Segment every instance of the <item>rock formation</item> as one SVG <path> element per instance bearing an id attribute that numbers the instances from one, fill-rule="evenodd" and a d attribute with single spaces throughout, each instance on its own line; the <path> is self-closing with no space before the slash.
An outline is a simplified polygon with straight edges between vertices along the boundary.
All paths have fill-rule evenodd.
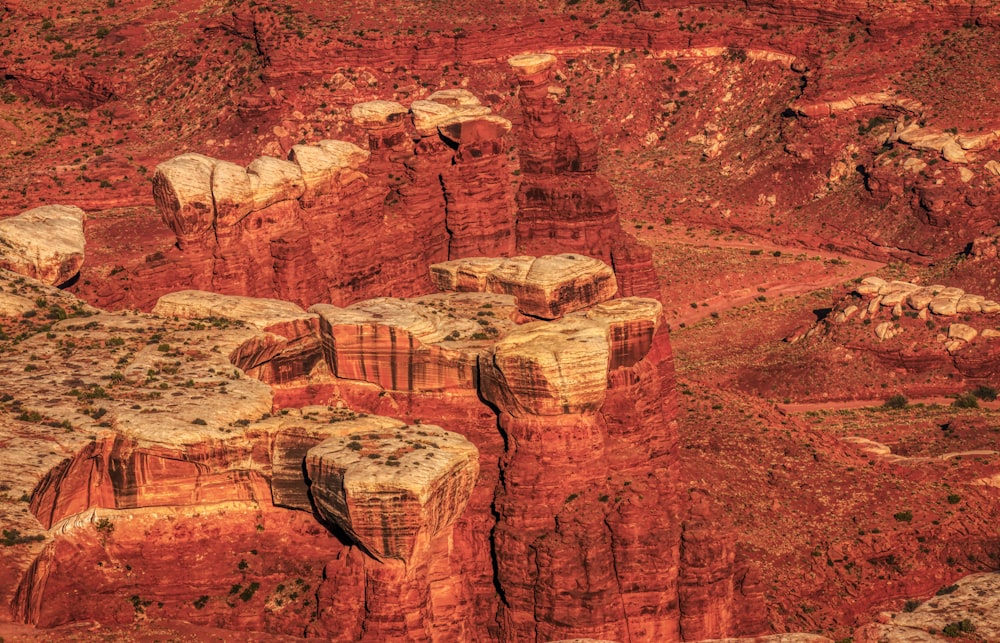
<path id="1" fill-rule="evenodd" d="M 5 370 L 10 392 L 0 426 L 18 441 L 14 454 L 40 448 L 48 435 L 27 430 L 39 425 L 67 433 L 58 451 L 4 484 L 29 496 L 32 516 L 16 521 L 18 542 L 37 543 L 9 560 L 17 578 L 8 593 L 19 619 L 46 628 L 72 622 L 87 614 L 105 624 L 126 624 L 147 610 L 207 623 L 199 605 L 229 610 L 265 591 L 267 615 L 298 592 L 239 563 L 235 594 L 204 580 L 171 596 L 143 585 L 136 607 L 112 608 L 128 577 L 110 577 L 104 589 L 72 608 L 51 593 L 81 590 L 60 552 L 69 545 L 83 551 L 81 562 L 117 557 L 137 566 L 131 522 L 146 531 L 149 508 L 167 506 L 183 524 L 197 524 L 197 508 L 215 507 L 233 517 L 249 512 L 276 525 L 285 520 L 281 507 L 315 514 L 321 522 L 311 533 L 293 532 L 304 549 L 290 565 L 320 565 L 324 576 L 303 621 L 316 636 L 350 631 L 363 640 L 477 640 L 497 622 L 504 641 L 587 635 L 619 640 L 677 640 L 683 621 L 740 603 L 733 593 L 700 602 L 678 603 L 680 509 L 674 490 L 677 458 L 669 346 L 656 300 L 614 297 L 615 279 L 608 265 L 576 254 L 537 258 L 459 260 L 435 267 L 435 279 L 454 282 L 468 266 L 495 266 L 473 287 L 411 299 L 374 299 L 342 308 L 323 304 L 306 311 L 288 302 L 183 290 L 160 298 L 153 315 L 99 313 L 67 319 L 17 345 L 46 361 L 41 369 Z M 287 634 L 292 622 L 274 615 L 261 620 L 247 604 L 247 625 Z M 28 394 L 40 386 L 54 390 L 44 406 Z M 712 632 L 733 633 L 742 625 L 730 619 Z M 336 537 L 323 556 L 314 548 L 331 533 Z M 716 573 L 731 581 L 732 561 L 723 561 Z M 326 405 L 280 408 L 312 399 Z M 541 312 L 553 321 L 533 321 L 525 314 Z M 382 417 L 387 409 L 408 419 Z"/>
<path id="2" fill-rule="evenodd" d="M 484 258 L 474 258 L 432 265 L 431 274 L 438 288 L 444 290 L 492 292 L 515 296 L 519 311 L 525 315 L 545 319 L 555 319 L 573 311 L 589 307 L 613 297 L 617 290 L 614 273 L 606 264 L 593 258 L 570 254 L 556 256 L 530 257 L 524 256 L 492 260 Z"/>
<path id="3" fill-rule="evenodd" d="M 610 184 L 597 171 L 597 142 L 592 132 L 583 124 L 573 122 L 563 114 L 549 92 L 555 57 L 549 54 L 521 54 L 507 60 L 517 78 L 520 103 L 525 124 L 519 131 L 519 146 L 522 174 L 517 196 L 518 212 L 517 224 L 518 252 L 540 254 L 556 243 L 561 249 L 599 258 L 614 267 L 619 279 L 619 289 L 623 296 L 659 297 L 659 290 L 652 267 L 650 251 L 622 232 L 618 216 L 616 199 Z"/>
<path id="4" fill-rule="evenodd" d="M 75 206 L 50 205 L 39 207 L 0 221 L 0 268 L 5 268 L 52 285 L 62 285 L 77 275 L 84 261 L 84 212 Z"/>
<path id="5" fill-rule="evenodd" d="M 573 123 L 546 96 L 552 56 L 522 56 L 542 63 L 513 65 L 521 80 L 525 125 L 520 134 L 521 186 L 515 203 L 508 160 L 511 121 L 494 114 L 466 89 L 441 90 L 407 106 L 379 99 L 355 104 L 350 109 L 351 123 L 367 137 L 367 150 L 337 139 L 290 146 L 288 160 L 260 156 L 245 167 L 199 154 L 183 154 L 159 165 L 153 179 L 153 195 L 162 218 L 176 236 L 177 248 L 135 269 L 116 296 L 145 309 L 170 285 L 252 297 L 275 297 L 305 306 L 315 303 L 345 304 L 374 296 L 419 294 L 431 290 L 427 269 L 431 264 L 473 256 L 505 257 L 521 252 L 572 251 L 615 265 L 619 289 L 624 295 L 659 296 L 649 252 L 621 230 L 611 186 L 596 172 L 596 139 L 585 125 Z"/>
<path id="6" fill-rule="evenodd" d="M 838 302 L 826 320 L 817 325 L 816 330 L 825 330 L 849 345 L 870 347 L 885 362 L 927 369 L 930 362 L 973 378 L 991 377 L 996 373 L 995 358 L 1000 352 L 1000 345 L 993 339 L 1000 336 L 996 319 L 1000 306 L 996 301 L 958 288 L 936 284 L 927 286 L 901 281 L 887 281 L 877 277 L 865 277 L 851 295 Z M 857 329 L 867 327 L 871 330 L 858 334 Z"/>

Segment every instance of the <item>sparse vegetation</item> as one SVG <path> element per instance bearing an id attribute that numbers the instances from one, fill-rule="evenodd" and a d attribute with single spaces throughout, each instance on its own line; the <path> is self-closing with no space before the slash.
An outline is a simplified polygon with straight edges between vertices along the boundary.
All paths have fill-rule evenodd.
<path id="1" fill-rule="evenodd" d="M 883 408 L 894 410 L 906 409 L 909 405 L 909 400 L 904 394 L 895 394 L 884 401 Z"/>

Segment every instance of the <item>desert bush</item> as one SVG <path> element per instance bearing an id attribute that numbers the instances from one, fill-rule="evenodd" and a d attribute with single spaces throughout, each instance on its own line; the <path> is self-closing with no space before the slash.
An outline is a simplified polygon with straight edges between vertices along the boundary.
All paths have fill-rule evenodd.
<path id="1" fill-rule="evenodd" d="M 884 401 L 883 408 L 895 410 L 903 409 L 907 408 L 909 404 L 908 399 L 904 394 L 895 394 Z"/>

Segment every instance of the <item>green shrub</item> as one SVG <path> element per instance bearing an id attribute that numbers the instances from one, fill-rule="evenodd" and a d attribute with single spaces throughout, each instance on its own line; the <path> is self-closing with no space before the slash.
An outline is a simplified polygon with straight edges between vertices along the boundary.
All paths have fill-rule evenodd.
<path id="1" fill-rule="evenodd" d="M 898 521 L 907 523 L 911 522 L 913 518 L 913 514 L 910 510 L 906 510 L 901 512 L 896 513 L 893 517 Z"/>
<path id="2" fill-rule="evenodd" d="M 894 410 L 904 409 L 908 407 L 908 398 L 902 394 L 895 394 L 884 401 L 883 408 Z"/>
<path id="3" fill-rule="evenodd" d="M 987 401 L 993 401 L 997 399 L 998 393 L 997 389 L 986 385 L 980 385 L 970 393 L 980 400 Z"/>
<path id="4" fill-rule="evenodd" d="M 943 629 L 942 633 L 949 637 L 957 637 L 964 633 L 974 632 L 976 628 L 969 618 L 946 625 Z"/>
<path id="5" fill-rule="evenodd" d="M 249 584 L 242 592 L 239 597 L 242 601 L 247 602 L 252 599 L 253 596 L 260 586 L 258 582 L 254 581 Z"/>
<path id="6" fill-rule="evenodd" d="M 956 408 L 973 409 L 980 407 L 977 399 L 972 393 L 964 393 L 957 398 L 951 405 Z"/>

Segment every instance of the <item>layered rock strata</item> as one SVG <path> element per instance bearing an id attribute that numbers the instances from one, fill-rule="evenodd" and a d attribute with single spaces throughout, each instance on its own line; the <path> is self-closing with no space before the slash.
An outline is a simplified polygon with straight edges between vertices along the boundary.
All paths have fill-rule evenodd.
<path id="1" fill-rule="evenodd" d="M 229 626 L 300 635 L 305 626 L 369 632 L 370 640 L 464 638 L 472 616 L 453 601 L 460 584 L 451 568 L 452 525 L 462 513 L 477 479 L 478 457 L 475 447 L 456 433 L 326 406 L 307 407 L 272 415 L 272 388 L 232 365 L 252 341 L 279 331 L 312 343 L 321 362 L 316 316 L 287 303 L 185 291 L 166 298 L 157 306 L 166 316 L 97 313 L 33 281 L 4 282 L 22 295 L 8 293 L 3 325 L 9 330 L 30 325 L 1 369 L 6 383 L 0 409 L 0 431 L 4 444 L 3 488 L 31 500 L 23 517 L 5 503 L 0 508 L 9 544 L 3 551 L 2 592 L 18 619 L 47 628 L 85 618 L 109 625 L 130 623 L 149 614 L 207 624 L 234 617 Z M 293 568 L 349 558 L 343 544 L 313 520 L 313 528 L 292 527 L 271 502 L 323 516 L 345 543 L 356 543 L 396 563 L 369 558 L 339 571 L 346 586 L 378 585 L 383 589 L 359 601 L 357 610 L 321 617 L 304 581 L 282 581 Z M 214 553 L 199 566 L 216 570 L 216 585 L 197 571 L 186 582 L 149 584 L 165 553 L 151 543 L 173 539 Z M 229 516 L 249 522 L 249 530 L 235 524 L 225 542 L 248 558 L 282 547 L 263 531 L 290 528 L 281 538 L 303 549 L 284 553 L 285 572 L 267 571 L 220 550 L 202 530 Z M 166 536 L 150 522 L 153 507 L 188 533 Z M 46 333 L 31 331 L 40 311 L 64 311 Z M 99 583 L 76 568 L 70 559 L 106 570 Z M 225 586 L 236 582 L 235 571 L 242 587 L 225 599 Z M 134 538 L 145 530 L 149 542 L 143 548 Z M 60 597 L 86 594 L 72 606 Z M 397 618 L 399 613 L 421 614 L 422 620 Z M 280 613 L 287 603 L 298 615 Z M 26 305 L 37 314 L 22 318 Z M 143 594 L 129 606 L 128 595 Z M 259 590 L 268 600 L 253 598 Z"/>
<path id="2" fill-rule="evenodd" d="M 542 272 L 569 286 L 548 292 L 547 309 L 564 316 L 537 322 L 523 313 L 539 302 L 537 293 L 448 292 L 409 300 L 381 298 L 345 307 L 318 305 L 308 312 L 293 304 L 200 292 L 176 292 L 157 303 L 158 316 L 102 314 L 65 321 L 17 346 L 40 357 L 66 350 L 71 359 L 47 360 L 44 369 L 8 370 L 22 422 L 0 416 L 5 431 L 40 421 L 73 437 L 17 484 L 27 492 L 36 524 L 19 532 L 43 541 L 16 559 L 17 591 L 10 593 L 19 619 L 47 627 L 73 621 L 88 613 L 104 623 L 131 623 L 140 608 L 196 622 L 230 623 L 222 613 L 240 603 L 244 626 L 280 633 L 305 626 L 311 635 L 377 640 L 546 640 L 568 636 L 591 636 L 621 641 L 678 640 L 685 623 L 754 609 L 737 590 L 742 568 L 725 558 L 711 572 L 734 591 L 679 601 L 684 571 L 680 552 L 682 516 L 675 490 L 677 443 L 670 350 L 658 301 L 638 298 L 612 299 L 614 277 L 594 259 L 561 256 Z M 283 521 L 280 506 L 317 515 L 314 535 L 295 535 L 306 557 L 289 562 L 323 568 L 310 602 L 298 621 L 274 611 L 294 594 L 272 575 L 251 576 L 245 560 L 231 563 L 240 574 L 237 595 L 225 600 L 204 580 L 189 588 L 181 582 L 169 596 L 144 584 L 136 611 L 109 609 L 129 578 L 112 575 L 100 591 L 73 609 L 52 594 L 79 591 L 62 553 L 74 546 L 89 563 L 118 555 L 140 567 L 128 519 L 148 531 L 145 511 L 169 506 L 179 524 L 195 525 L 199 506 L 234 516 L 256 511 L 259 530 Z M 277 410 L 283 380 L 306 388 L 324 382 L 326 405 Z M 73 382 L 75 392 L 35 408 L 20 402 L 31 386 L 59 388 L 67 368 L 94 374 Z M 734 616 L 705 632 L 732 634 L 747 626 Z M 49 438 L 20 431 L 28 451 Z M 259 589 L 270 596 L 254 617 L 252 594 Z M 246 364 L 271 385 L 252 379 L 233 364 Z M 696 542 L 684 556 L 699 561 Z M 522 268 L 545 260 L 514 260 Z M 101 530 L 116 524 L 113 539 Z M 315 553 L 322 537 L 327 554 Z"/>
<path id="3" fill-rule="evenodd" d="M 62 285 L 76 276 L 84 262 L 85 250 L 84 226 L 85 212 L 74 206 L 50 205 L 32 209 L 15 216 L 0 221 L 0 268 L 4 268 L 52 285 Z"/>
<path id="4" fill-rule="evenodd" d="M 555 319 L 571 312 L 608 300 L 616 294 L 617 286 L 612 269 L 599 260 L 575 254 L 537 257 L 521 256 L 505 259 L 494 259 L 476 257 L 432 265 L 431 274 L 436 286 L 443 291 L 471 291 L 501 293 L 514 296 L 519 310 L 525 315 L 545 319 Z"/>
<path id="5" fill-rule="evenodd" d="M 549 92 L 556 58 L 550 54 L 527 53 L 511 57 L 508 62 L 516 77 L 524 124 L 519 131 L 518 140 L 522 174 L 517 196 L 517 251 L 529 254 L 542 254 L 555 243 L 564 251 L 576 252 L 601 259 L 614 267 L 619 280 L 619 291 L 625 296 L 659 297 L 659 289 L 652 266 L 651 252 L 622 231 L 618 216 L 617 201 L 611 186 L 597 171 L 597 139 L 585 124 L 573 122 L 563 114 Z"/>
<path id="6" fill-rule="evenodd" d="M 923 285 L 901 281 L 887 281 L 877 277 L 865 277 L 851 295 L 837 303 L 826 320 L 815 328 L 844 336 L 846 341 L 871 347 L 883 360 L 924 369 L 931 362 L 973 378 L 991 377 L 996 374 L 996 359 L 1000 352 L 1000 331 L 996 319 L 1000 309 L 1000 303 L 958 288 L 939 284 Z M 867 326 L 868 330 L 855 339 L 846 337 Z"/>
<path id="7" fill-rule="evenodd" d="M 305 306 L 326 302 L 341 305 L 376 296 L 410 296 L 432 290 L 426 269 L 432 264 L 471 256 L 505 256 L 570 251 L 596 257 L 615 267 L 619 289 L 624 295 L 659 296 L 650 251 L 621 230 L 611 186 L 596 172 L 596 139 L 586 126 L 570 122 L 546 96 L 553 58 L 544 54 L 538 63 L 514 64 L 521 83 L 525 127 L 513 134 L 511 121 L 494 114 L 466 89 L 441 90 L 408 105 L 382 99 L 355 104 L 350 111 L 351 124 L 367 138 L 367 150 L 337 139 L 290 146 L 286 159 L 262 157 L 245 166 L 196 154 L 183 154 L 159 165 L 153 180 L 153 196 L 161 216 L 176 236 L 177 247 L 109 279 L 109 285 L 98 289 L 103 304 L 149 308 L 160 294 L 181 287 L 256 297 L 275 297 Z M 508 138 L 517 135 L 519 141 L 521 186 L 515 196 Z"/>

